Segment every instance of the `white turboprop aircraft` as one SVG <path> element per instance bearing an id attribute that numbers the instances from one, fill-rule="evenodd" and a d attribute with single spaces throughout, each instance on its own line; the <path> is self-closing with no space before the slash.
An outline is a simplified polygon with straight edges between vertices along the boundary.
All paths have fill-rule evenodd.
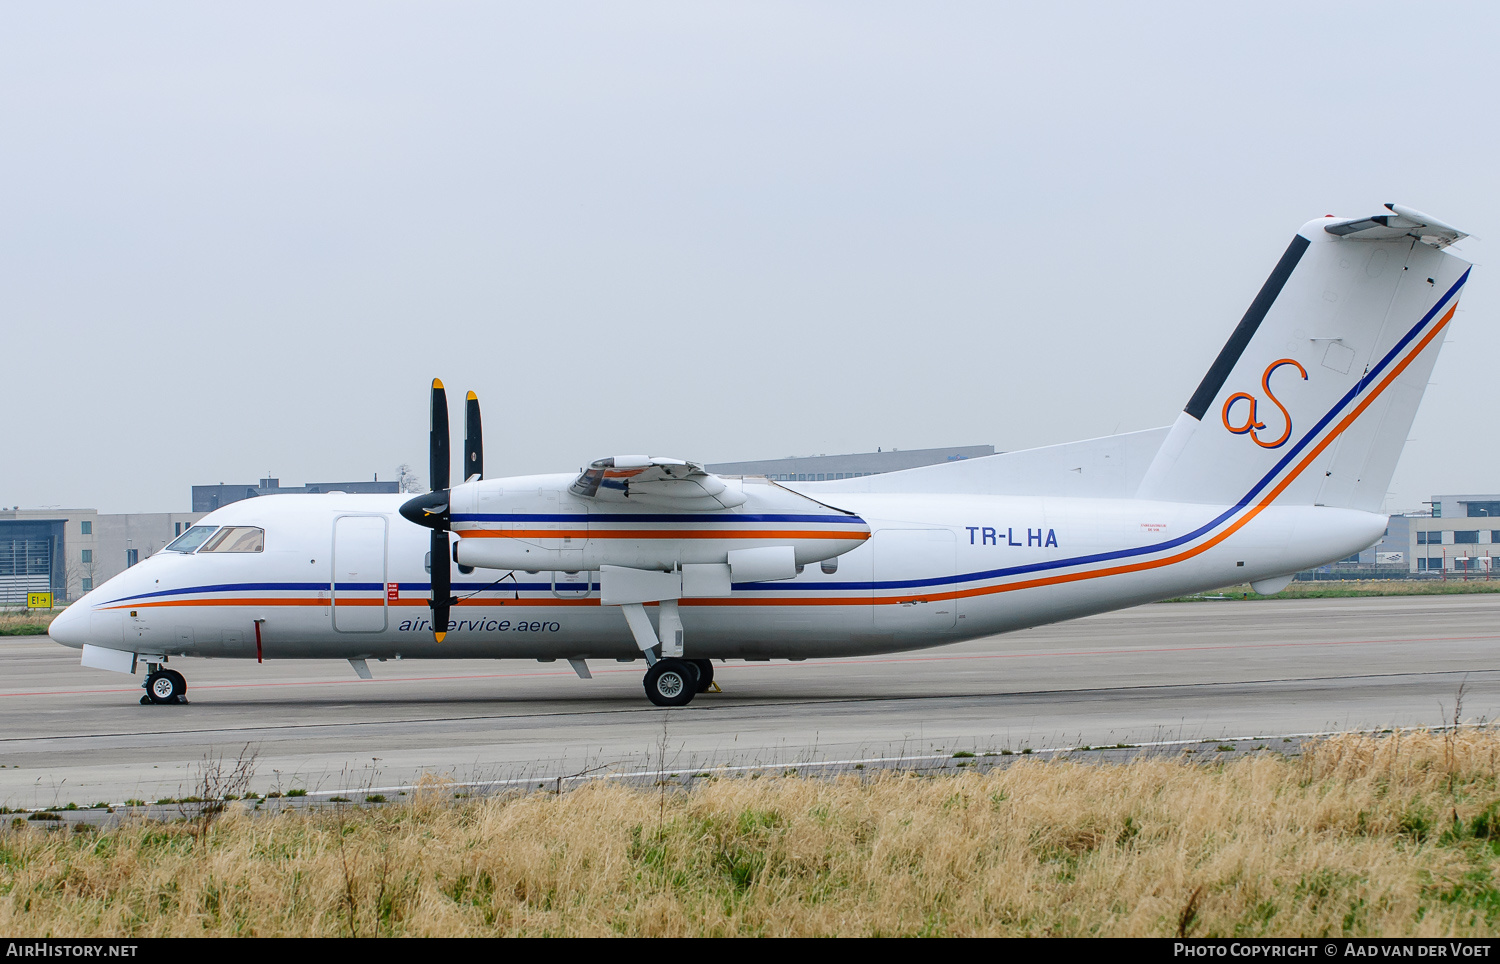
<path id="1" fill-rule="evenodd" d="M 794 484 L 716 477 L 692 461 L 636 456 L 598 460 L 581 474 L 483 478 L 477 400 L 468 394 L 463 482 L 449 487 L 447 404 L 441 382 L 433 381 L 431 494 L 414 498 L 340 493 L 259 497 L 215 510 L 165 549 L 87 594 L 52 622 L 51 637 L 82 652 L 82 665 L 131 673 L 145 663 L 145 702 L 183 702 L 186 680 L 166 665 L 170 656 L 256 659 L 346 659 L 365 678 L 369 659 L 450 658 L 566 659 L 586 679 L 588 659 L 645 660 L 645 694 L 656 705 L 681 706 L 711 685 L 714 660 L 851 656 L 942 645 L 1242 582 L 1265 594 L 1281 590 L 1295 572 L 1353 554 L 1379 540 L 1388 521 L 1378 512 L 1470 267 L 1442 249 L 1466 235 L 1417 211 L 1388 204 L 1376 217 L 1313 220 L 1300 229 L 1175 423 L 1169 427 L 856 479 Z"/>

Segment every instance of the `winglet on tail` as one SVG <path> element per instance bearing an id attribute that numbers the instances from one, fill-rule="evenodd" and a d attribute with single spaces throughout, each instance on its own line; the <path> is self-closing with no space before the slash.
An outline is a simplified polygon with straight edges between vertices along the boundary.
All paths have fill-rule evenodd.
<path id="1" fill-rule="evenodd" d="M 1469 264 L 1441 249 L 1467 235 L 1420 212 L 1391 203 L 1386 214 L 1350 219 L 1325 218 L 1307 223 L 1294 238 L 1172 428 L 1140 485 L 1141 498 L 1220 504 L 1282 503 L 1331 505 L 1377 511 L 1381 504 L 1469 270 Z"/>

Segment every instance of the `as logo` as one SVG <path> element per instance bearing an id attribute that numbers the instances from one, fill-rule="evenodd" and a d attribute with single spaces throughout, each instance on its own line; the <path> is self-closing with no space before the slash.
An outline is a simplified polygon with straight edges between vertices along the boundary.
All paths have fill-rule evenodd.
<path id="1" fill-rule="evenodd" d="M 1300 363 L 1292 359 L 1284 358 L 1272 362 L 1264 372 L 1261 381 L 1264 393 L 1281 412 L 1285 425 L 1282 434 L 1273 441 L 1263 440 L 1257 433 L 1268 426 L 1259 420 L 1257 413 L 1258 401 L 1256 397 L 1244 392 L 1236 393 L 1227 399 L 1222 410 L 1222 419 L 1224 426 L 1229 432 L 1239 435 L 1248 433 L 1256 444 L 1264 448 L 1277 448 L 1286 443 L 1292 431 L 1292 419 L 1287 409 L 1270 390 L 1269 380 L 1273 372 L 1284 366 L 1294 366 L 1305 381 L 1308 377 L 1306 371 Z M 1231 420 L 1233 407 L 1242 400 L 1249 403 L 1243 424 L 1234 424 Z"/>

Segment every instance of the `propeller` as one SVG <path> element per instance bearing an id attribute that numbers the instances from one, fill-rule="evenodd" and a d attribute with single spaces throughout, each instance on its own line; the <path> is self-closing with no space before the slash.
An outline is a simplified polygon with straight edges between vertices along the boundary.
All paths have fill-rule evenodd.
<path id="1" fill-rule="evenodd" d="M 435 641 L 440 642 L 445 638 L 450 609 L 457 601 L 451 594 L 451 577 L 452 561 L 448 533 L 451 529 L 451 507 L 448 404 L 445 389 L 440 379 L 433 379 L 432 386 L 429 455 L 429 473 L 433 491 L 406 501 L 399 510 L 402 516 L 412 522 L 431 529 L 431 607 Z M 466 400 L 465 426 L 464 482 L 482 476 L 482 445 L 479 408 L 476 393 L 468 392 Z"/>
<path id="2" fill-rule="evenodd" d="M 476 394 L 470 390 L 466 396 L 465 417 L 464 482 L 483 477 L 483 452 L 480 410 Z"/>

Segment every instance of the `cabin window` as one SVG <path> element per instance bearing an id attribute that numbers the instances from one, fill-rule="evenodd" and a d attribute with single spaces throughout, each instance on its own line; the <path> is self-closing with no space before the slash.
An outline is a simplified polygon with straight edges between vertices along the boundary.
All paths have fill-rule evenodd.
<path id="1" fill-rule="evenodd" d="M 261 552 L 264 548 L 264 530 L 256 527 L 228 526 L 222 529 L 203 545 L 199 551 L 207 553 L 219 552 L 228 553 L 238 553 Z"/>
<path id="2" fill-rule="evenodd" d="M 216 531 L 217 526 L 193 526 L 165 547 L 165 551 L 171 551 L 189 553 L 194 551 Z"/>

